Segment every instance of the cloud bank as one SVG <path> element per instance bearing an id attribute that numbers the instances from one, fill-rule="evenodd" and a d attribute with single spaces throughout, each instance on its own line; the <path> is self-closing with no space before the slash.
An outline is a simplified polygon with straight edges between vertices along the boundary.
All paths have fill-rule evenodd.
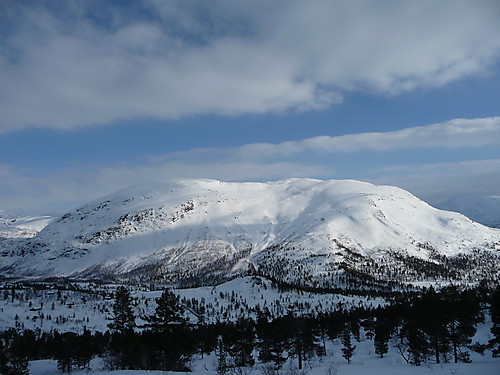
<path id="1" fill-rule="evenodd" d="M 403 2 L 366 0 L 360 1 L 307 1 L 291 0 L 239 2 L 223 0 L 208 3 L 201 0 L 164 1 L 146 0 L 119 3 L 96 1 L 20 1 L 4 1 L 0 6 L 0 98 L 0 133 L 35 126 L 63 129 L 142 118 L 171 119 L 202 114 L 232 115 L 319 109 L 341 103 L 345 92 L 368 92 L 391 95 L 419 88 L 440 86 L 469 75 L 485 73 L 500 57 L 500 2 L 493 0 L 462 1 L 458 0 Z"/>
<path id="2" fill-rule="evenodd" d="M 375 183 L 393 185 L 406 189 L 432 204 L 437 205 L 448 200 L 453 197 L 465 195 L 500 195 L 500 189 L 499 185 L 500 179 L 500 159 L 491 159 L 489 160 L 468 161 L 452 163 L 439 163 L 427 164 L 419 166 L 400 166 L 369 180 Z"/>
<path id="3" fill-rule="evenodd" d="M 246 158 L 256 154 L 261 157 L 277 155 L 290 155 L 307 152 L 340 153 L 363 151 L 387 151 L 411 148 L 442 148 L 475 147 L 490 145 L 500 145 L 500 117 L 478 119 L 457 119 L 442 123 L 403 129 L 398 131 L 365 133 L 340 136 L 320 136 L 293 142 L 286 142 L 279 144 L 252 144 L 241 147 L 235 150 L 235 154 Z"/>
<path id="4" fill-rule="evenodd" d="M 0 165 L 0 208 L 16 212 L 43 213 L 70 209 L 98 197 L 137 183 L 173 178 L 212 178 L 229 181 L 265 181 L 292 177 L 333 178 L 349 178 L 402 187 L 432 203 L 438 203 L 457 195 L 468 194 L 481 194 L 500 195 L 500 158 L 469 160 L 466 151 L 463 159 L 444 162 L 439 159 L 431 161 L 422 161 L 422 155 L 455 147 L 458 155 L 463 151 L 486 148 L 496 150 L 500 148 L 500 117 L 479 119 L 458 119 L 439 124 L 435 124 L 382 133 L 363 133 L 333 137 L 325 136 L 278 144 L 250 144 L 235 148 L 209 148 L 157 155 L 131 163 L 114 164 L 101 167 L 82 166 L 48 171 L 18 170 L 6 165 Z M 391 153 L 389 161 L 377 157 Z M 358 166 L 355 160 L 363 161 Z"/>

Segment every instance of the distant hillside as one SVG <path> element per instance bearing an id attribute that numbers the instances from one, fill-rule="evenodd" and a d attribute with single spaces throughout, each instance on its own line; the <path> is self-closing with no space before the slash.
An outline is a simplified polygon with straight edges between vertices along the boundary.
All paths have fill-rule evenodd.
<path id="1" fill-rule="evenodd" d="M 0 210 L 0 238 L 28 238 L 33 237 L 41 230 L 52 221 L 55 219 L 51 216 L 29 216 L 13 215 L 8 213 L 3 210 Z"/>
<path id="2" fill-rule="evenodd" d="M 440 205 L 439 208 L 451 211 L 459 212 L 475 221 L 494 228 L 500 228 L 500 196 L 490 196 L 466 195 L 454 198 Z"/>

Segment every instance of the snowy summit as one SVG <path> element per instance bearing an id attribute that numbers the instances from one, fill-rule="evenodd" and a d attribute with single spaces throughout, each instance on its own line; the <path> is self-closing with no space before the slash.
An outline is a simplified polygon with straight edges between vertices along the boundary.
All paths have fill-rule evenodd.
<path id="1" fill-rule="evenodd" d="M 213 284 L 240 275 L 257 274 L 285 283 L 312 288 L 359 287 L 360 282 L 374 286 L 394 282 L 409 283 L 442 280 L 477 281 L 485 277 L 498 279 L 500 240 L 500 230 L 483 226 L 458 213 L 443 211 L 434 208 L 402 189 L 348 180 L 290 179 L 265 183 L 230 183 L 213 180 L 200 179 L 196 180 L 176 180 L 126 189 L 92 202 L 67 213 L 47 226 L 34 238 L 20 241 L 15 248 L 2 249 L 1 272 L 4 276 L 62 277 L 110 279 L 125 277 L 130 280 L 169 283 L 183 286 Z"/>

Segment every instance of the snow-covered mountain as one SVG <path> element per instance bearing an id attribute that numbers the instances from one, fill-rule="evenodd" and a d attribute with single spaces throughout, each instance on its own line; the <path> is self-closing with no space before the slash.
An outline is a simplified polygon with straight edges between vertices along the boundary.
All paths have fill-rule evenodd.
<path id="1" fill-rule="evenodd" d="M 53 220 L 54 220 L 54 217 L 46 215 L 42 216 L 25 216 L 13 215 L 3 210 L 0 210 L 0 238 L 29 238 L 33 237 Z"/>
<path id="2" fill-rule="evenodd" d="M 438 207 L 442 209 L 459 212 L 475 221 L 494 228 L 500 228 L 500 196 L 464 195 L 466 196 L 459 196 L 447 201 Z"/>
<path id="3" fill-rule="evenodd" d="M 313 288 L 368 288 L 387 283 L 447 280 L 476 281 L 483 278 L 498 279 L 500 266 L 500 230 L 489 228 L 474 222 L 460 214 L 435 209 L 402 189 L 354 181 L 295 179 L 264 183 L 229 183 L 204 179 L 200 180 L 178 180 L 127 189 L 95 201 L 67 213 L 47 226 L 34 238 L 26 240 L 18 247 L 2 250 L 0 273 L 4 276 L 69 276 L 79 278 L 125 278 L 136 281 L 173 283 L 179 285 L 198 285 L 214 283 L 239 275 L 259 274 L 284 283 Z"/>

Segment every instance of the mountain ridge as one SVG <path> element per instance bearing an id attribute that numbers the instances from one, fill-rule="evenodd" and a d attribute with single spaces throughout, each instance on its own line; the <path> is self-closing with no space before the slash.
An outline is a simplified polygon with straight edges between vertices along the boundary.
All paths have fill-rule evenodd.
<path id="1" fill-rule="evenodd" d="M 55 217 L 48 215 L 13 215 L 5 211 L 0 209 L 0 238 L 28 238 L 33 237 L 54 219 Z"/>
<path id="2" fill-rule="evenodd" d="M 498 278 L 500 231 L 476 223 L 461 214 L 437 210 L 402 189 L 351 180 L 290 179 L 264 183 L 235 183 L 204 179 L 178 179 L 124 189 L 91 202 L 67 213 L 47 226 L 33 238 L 22 241 L 13 251 L 2 250 L 0 273 L 5 276 L 45 277 L 112 278 L 190 286 L 217 283 L 239 275 L 258 274 L 285 283 L 302 287 L 320 288 L 373 286 L 398 282 L 408 283 L 432 280 L 476 280 L 482 278 Z"/>
<path id="3" fill-rule="evenodd" d="M 438 208 L 461 213 L 474 221 L 481 223 L 481 224 L 495 228 L 500 228 L 500 196 L 490 195 L 464 195 L 455 197 L 439 205 Z"/>

